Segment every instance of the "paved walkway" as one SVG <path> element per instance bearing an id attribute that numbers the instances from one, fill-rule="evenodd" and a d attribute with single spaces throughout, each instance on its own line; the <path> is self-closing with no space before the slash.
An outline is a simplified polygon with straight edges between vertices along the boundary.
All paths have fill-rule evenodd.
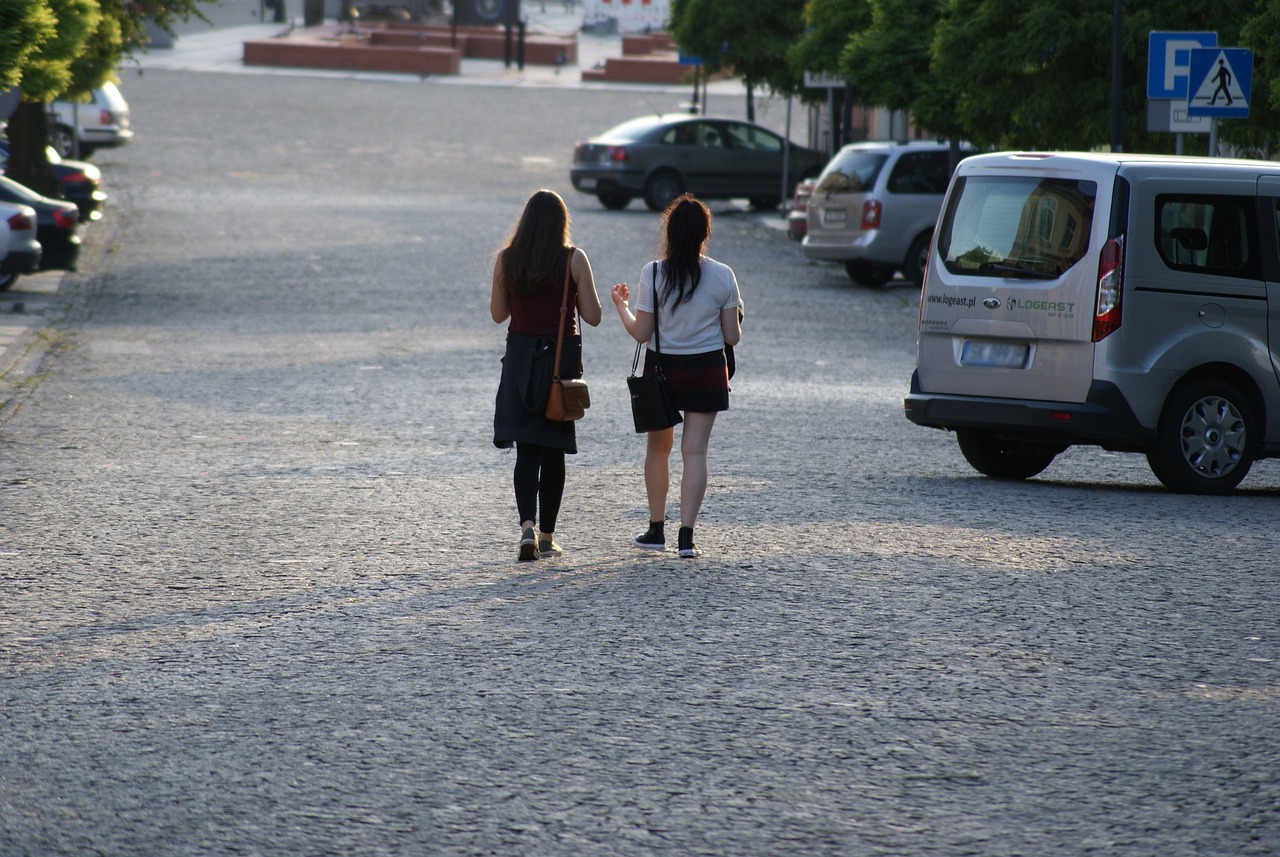
<path id="1" fill-rule="evenodd" d="M 688 86 L 583 82 L 581 72 L 622 54 L 620 34 L 600 35 L 580 31 L 583 21 L 580 4 L 576 12 L 564 13 L 562 2 L 547 2 L 545 13 L 538 2 L 528 2 L 525 9 L 530 33 L 579 33 L 578 65 L 560 69 L 527 63 L 523 70 L 492 60 L 463 59 L 459 76 L 430 76 L 333 70 L 247 66 L 243 63 L 243 44 L 247 41 L 276 38 L 302 25 L 300 16 L 289 23 L 256 23 L 198 29 L 204 25 L 189 21 L 169 47 L 151 47 L 130 60 L 143 70 L 160 69 L 211 73 L 308 76 L 392 81 L 451 86 L 490 86 L 665 91 L 689 90 Z M 52 271 L 21 277 L 10 291 L 0 293 L 0 380 L 13 381 L 29 372 L 39 356 L 39 331 L 49 323 L 48 311 L 53 306 L 62 278 L 62 272 Z M 745 92 L 740 81 L 729 79 L 708 83 L 709 93 L 733 95 Z M 785 222 L 769 217 L 769 226 L 785 228 Z M 0 409 L 5 405 L 4 392 L 0 392 Z M 238 4 L 246 10 L 258 4 Z M 14 389 L 11 384 L 0 387 L 0 391 Z"/>

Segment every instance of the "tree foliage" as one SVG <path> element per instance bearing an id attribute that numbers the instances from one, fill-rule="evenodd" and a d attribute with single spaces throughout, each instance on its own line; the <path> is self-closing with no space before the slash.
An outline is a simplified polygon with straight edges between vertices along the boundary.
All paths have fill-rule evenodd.
<path id="1" fill-rule="evenodd" d="M 804 0 L 673 0 L 670 10 L 669 31 L 683 52 L 700 57 L 707 71 L 730 69 L 750 87 L 764 86 L 776 92 L 790 92 L 797 88 L 799 81 L 786 64 L 787 51 L 802 32 Z"/>
<path id="2" fill-rule="evenodd" d="M 19 84 L 31 56 L 55 36 L 56 19 L 45 0 L 5 0 L 0 6 L 0 90 L 8 90 Z"/>
<path id="3" fill-rule="evenodd" d="M 0 89 L 21 85 L 22 103 L 9 121 L 10 161 L 6 172 L 14 179 L 46 195 L 59 196 L 62 192 L 44 154 L 49 133 L 43 103 L 60 98 L 82 98 L 114 77 L 117 65 L 128 53 L 146 44 L 148 20 L 171 35 L 176 22 L 194 17 L 204 19 L 197 4 L 216 0 L 0 0 Z"/>
<path id="4" fill-rule="evenodd" d="M 711 68 L 730 68 L 747 82 L 783 93 L 801 92 L 804 71 L 835 74 L 847 80 L 854 99 L 868 105 L 910 111 L 917 126 L 993 148 L 1104 149 L 1110 142 L 1113 0 L 804 0 L 798 22 L 794 15 L 796 0 L 673 0 L 670 31 L 682 50 L 702 56 Z M 1272 153 L 1280 148 L 1280 3 L 1275 0 L 1218 0 L 1213 4 L 1189 4 L 1181 0 L 1124 0 L 1121 15 L 1122 143 L 1127 151 L 1172 152 L 1174 135 L 1147 132 L 1146 74 L 1150 31 L 1217 30 L 1219 45 L 1253 48 L 1255 61 L 1249 118 L 1221 122 L 1219 135 L 1225 141 Z"/>

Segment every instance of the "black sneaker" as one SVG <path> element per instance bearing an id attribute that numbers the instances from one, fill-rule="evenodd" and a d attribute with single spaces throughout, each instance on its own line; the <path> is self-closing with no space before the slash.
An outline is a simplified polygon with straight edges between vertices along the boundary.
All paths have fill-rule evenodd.
<path id="1" fill-rule="evenodd" d="M 523 531 L 519 547 L 518 561 L 530 561 L 539 559 L 540 555 L 537 538 L 532 528 L 528 528 Z"/>
<path id="2" fill-rule="evenodd" d="M 539 539 L 539 552 L 543 558 L 562 555 L 563 551 L 562 547 L 552 539 L 550 540 L 543 540 Z"/>
<path id="3" fill-rule="evenodd" d="M 664 527 L 662 522 L 650 522 L 649 529 L 633 538 L 633 545 L 640 548 L 655 550 L 665 550 L 665 542 Z"/>
<path id="4" fill-rule="evenodd" d="M 681 527 L 678 532 L 678 549 L 680 558 L 696 558 L 701 556 L 703 552 L 693 543 L 693 529 L 690 527 Z"/>

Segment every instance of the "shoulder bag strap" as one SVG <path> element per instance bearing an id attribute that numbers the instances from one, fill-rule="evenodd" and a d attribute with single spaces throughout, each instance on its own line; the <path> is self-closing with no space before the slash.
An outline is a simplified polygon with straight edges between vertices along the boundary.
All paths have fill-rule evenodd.
<path id="1" fill-rule="evenodd" d="M 657 277 L 658 271 L 655 267 L 655 275 L 653 287 L 654 295 L 654 327 L 655 353 L 661 355 L 660 344 L 660 340 L 658 324 L 659 312 L 660 309 L 657 282 Z"/>
<path id="2" fill-rule="evenodd" d="M 560 369 L 565 323 L 568 312 L 569 294 L 571 275 L 571 264 L 574 250 L 570 246 L 570 251 L 566 264 L 562 301 L 556 345 L 553 373 L 553 382 L 560 380 Z"/>
<path id="3" fill-rule="evenodd" d="M 653 314 L 654 318 L 654 336 L 657 373 L 662 374 L 660 342 L 658 323 L 658 312 L 659 314 L 657 281 L 658 271 L 656 265 L 653 284 L 654 302 Z M 638 342 L 633 359 L 632 370 L 633 376 L 639 367 L 643 344 Z"/>

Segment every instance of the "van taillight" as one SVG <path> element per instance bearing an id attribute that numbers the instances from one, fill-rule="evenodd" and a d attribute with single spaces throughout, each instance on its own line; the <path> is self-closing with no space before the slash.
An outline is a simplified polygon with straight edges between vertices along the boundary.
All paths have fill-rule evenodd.
<path id="1" fill-rule="evenodd" d="M 1100 341 L 1118 329 L 1121 324 L 1121 303 L 1123 287 L 1123 236 L 1108 240 L 1102 249 L 1099 262 L 1096 304 L 1092 335 L 1092 341 L 1096 342 Z"/>
<path id="2" fill-rule="evenodd" d="M 877 229 L 880 227 L 882 211 L 882 205 L 879 201 L 873 200 L 867 200 L 863 205 L 860 229 L 864 230 Z"/>

